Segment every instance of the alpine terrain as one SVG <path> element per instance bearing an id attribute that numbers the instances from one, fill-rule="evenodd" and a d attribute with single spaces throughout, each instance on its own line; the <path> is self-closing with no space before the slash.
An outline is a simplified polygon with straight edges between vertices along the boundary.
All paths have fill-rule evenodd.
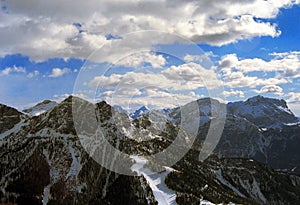
<path id="1" fill-rule="evenodd" d="M 190 114 L 183 126 L 182 109 L 188 108 L 189 104 L 177 108 L 158 110 L 151 110 L 144 106 L 135 112 L 130 114 L 119 106 L 112 107 L 104 101 L 94 104 L 77 97 L 70 96 L 59 104 L 52 101 L 45 101 L 21 112 L 6 105 L 0 105 L 0 204 L 37 205 L 97 204 L 110 205 L 126 204 L 131 205 L 157 204 L 161 205 L 170 204 L 244 204 L 248 205 L 269 204 L 279 205 L 283 204 L 300 205 L 300 121 L 289 109 L 285 101 L 256 96 L 245 101 L 223 104 L 214 99 L 205 98 L 192 102 L 197 104 L 197 115 Z M 203 161 L 198 158 L 209 130 L 214 128 L 212 112 L 223 106 L 227 109 L 223 133 L 213 153 Z M 122 161 L 125 163 L 116 165 L 124 171 L 134 176 L 119 174 L 99 164 L 97 159 L 108 160 L 110 147 L 99 146 L 100 141 L 93 131 L 99 129 L 111 146 L 127 154 Z M 167 165 L 168 158 L 173 159 L 178 152 L 187 148 L 188 152 L 172 166 Z M 157 161 L 154 154 L 165 151 L 172 144 L 172 149 L 163 161 Z M 198 124 L 196 139 L 190 142 L 191 129 Z M 82 117 L 83 121 L 74 121 L 74 114 Z M 91 115 L 96 115 L 96 124 L 89 120 Z M 108 166 L 115 166 L 115 160 L 108 161 Z M 80 126 L 87 128 L 83 131 L 77 130 Z M 87 147 L 94 151 L 89 153 Z M 87 112 L 84 106 L 89 108 Z"/>

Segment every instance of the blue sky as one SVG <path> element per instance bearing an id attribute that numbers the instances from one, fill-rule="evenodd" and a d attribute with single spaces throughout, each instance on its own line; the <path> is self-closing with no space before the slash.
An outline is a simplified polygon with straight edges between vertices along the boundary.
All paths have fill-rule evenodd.
<path id="1" fill-rule="evenodd" d="M 132 1 L 106 2 L 91 1 L 83 5 L 77 3 L 69 4 L 56 0 L 49 3 L 37 2 L 30 5 L 14 0 L 9 1 L 3 0 L 1 4 L 0 19 L 0 102 L 22 109 L 45 99 L 60 100 L 73 93 L 88 99 L 106 100 L 112 104 L 119 104 L 127 108 L 132 109 L 142 104 L 155 107 L 172 106 L 185 103 L 209 94 L 230 101 L 244 100 L 258 94 L 266 96 L 285 99 L 296 115 L 300 116 L 300 1 L 265 1 L 257 0 L 245 3 L 232 0 L 209 2 L 189 1 L 191 2 L 171 1 L 141 2 Z M 216 89 L 216 84 L 223 87 Z"/>

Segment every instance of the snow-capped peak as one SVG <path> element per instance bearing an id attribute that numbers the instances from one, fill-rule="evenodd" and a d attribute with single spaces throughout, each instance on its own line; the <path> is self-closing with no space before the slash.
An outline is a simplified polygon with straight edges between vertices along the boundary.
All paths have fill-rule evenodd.
<path id="1" fill-rule="evenodd" d="M 268 98 L 259 95 L 248 99 L 248 100 L 241 102 L 228 103 L 228 107 L 229 113 L 246 118 L 246 119 L 260 127 L 275 128 L 280 128 L 283 124 L 290 123 L 294 123 L 298 121 L 295 116 L 288 107 L 286 102 L 283 100 Z"/>
<path id="2" fill-rule="evenodd" d="M 130 117 L 133 119 L 135 119 L 144 114 L 148 113 L 150 110 L 147 106 L 143 106 L 141 107 L 135 111 L 135 112 L 130 114 Z"/>
<path id="3" fill-rule="evenodd" d="M 26 109 L 23 110 L 23 112 L 31 116 L 37 116 L 49 110 L 50 110 L 58 104 L 55 101 L 45 100 L 41 102 L 30 108 Z"/>

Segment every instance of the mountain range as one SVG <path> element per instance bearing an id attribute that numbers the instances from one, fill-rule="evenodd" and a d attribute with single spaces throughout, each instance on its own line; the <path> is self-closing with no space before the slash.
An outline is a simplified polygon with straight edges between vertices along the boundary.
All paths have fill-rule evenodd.
<path id="1" fill-rule="evenodd" d="M 143 107 L 132 114 L 125 113 L 120 107 L 113 107 L 103 101 L 94 105 L 82 99 L 71 96 L 58 104 L 48 100 L 22 112 L 5 105 L 0 105 L 0 204 L 7 204 L 122 204 L 277 204 L 300 204 L 300 130 L 300 121 L 289 109 L 285 101 L 256 96 L 245 101 L 224 104 L 214 99 L 205 98 L 192 102 L 198 106 L 197 114 L 187 118 L 185 123 L 192 126 L 199 124 L 196 138 L 188 152 L 176 163 L 169 168 L 164 162 L 158 163 L 147 155 L 163 151 L 174 142 L 180 131 L 183 118 L 182 112 L 189 104 L 177 108 L 161 110 L 153 110 Z M 73 117 L 75 111 L 86 120 L 86 127 L 92 127 L 88 120 L 91 113 L 84 113 L 82 109 L 74 110 L 74 104 L 89 106 L 97 117 L 96 126 L 100 126 L 110 144 L 131 156 L 125 159 L 130 168 L 127 172 L 136 172 L 138 176 L 129 176 L 116 173 L 99 164 L 84 148 Z M 212 123 L 214 110 L 223 106 L 227 109 L 223 133 L 213 153 L 203 161 L 199 161 L 199 154 Z M 183 149 L 190 144 L 183 137 L 181 143 L 175 143 L 174 148 L 169 157 L 175 156 L 178 151 Z M 97 153 L 105 157 L 106 150 L 96 148 Z M 191 132 L 185 126 L 186 132 Z M 160 171 L 150 175 L 156 170 Z"/>

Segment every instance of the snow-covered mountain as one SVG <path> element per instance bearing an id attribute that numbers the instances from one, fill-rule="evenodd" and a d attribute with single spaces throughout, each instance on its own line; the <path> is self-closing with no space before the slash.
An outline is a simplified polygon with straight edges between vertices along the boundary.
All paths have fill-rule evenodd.
<path id="1" fill-rule="evenodd" d="M 241 102 L 228 103 L 228 112 L 231 114 L 240 116 L 245 118 L 259 127 L 264 128 L 281 128 L 285 124 L 298 122 L 297 118 L 291 111 L 287 106 L 287 103 L 283 100 L 274 99 L 270 98 L 266 98 L 260 95 L 248 99 L 248 100 Z"/>
<path id="2" fill-rule="evenodd" d="M 300 169 L 298 165 L 300 165 L 300 154 L 296 147 L 300 145 L 300 130 L 300 125 L 298 120 L 293 113 L 289 110 L 285 101 L 276 99 L 266 98 L 261 96 L 257 96 L 242 102 L 235 102 L 226 104 L 227 110 L 226 119 L 223 132 L 220 140 L 215 150 L 219 157 L 234 157 L 253 158 L 261 162 L 266 163 L 277 169 L 292 170 L 299 173 Z M 198 100 L 192 103 L 197 103 L 199 108 L 198 115 L 192 115 L 185 124 L 199 125 L 198 139 L 205 140 L 209 129 L 211 125 L 212 114 L 212 110 L 216 111 L 225 105 L 216 100 L 208 98 Z M 180 124 L 181 120 L 181 108 L 175 108 L 170 112 L 169 116 L 175 124 Z M 197 112 L 195 110 L 190 112 Z"/>
<path id="3" fill-rule="evenodd" d="M 31 116 L 37 116 L 49 110 L 50 110 L 56 106 L 58 104 L 55 101 L 45 100 L 41 102 L 30 108 L 26 109 L 23 110 L 23 112 Z"/>
<path id="4" fill-rule="evenodd" d="M 180 122 L 180 109 L 173 109 L 163 125 L 161 116 L 165 116 L 163 112 L 153 113 L 146 112 L 134 120 L 125 114 L 117 111 L 105 102 L 100 102 L 94 105 L 84 100 L 74 97 L 69 97 L 51 109 L 37 116 L 27 116 L 8 106 L 0 105 L 0 164 L 0 203 L 27 204 L 134 204 L 140 205 L 149 204 L 242 204 L 300 204 L 300 177 L 292 172 L 300 173 L 299 142 L 300 125 L 296 124 L 284 125 L 280 127 L 270 127 L 264 130 L 241 114 L 228 112 L 223 136 L 213 155 L 201 163 L 198 159 L 200 148 L 210 123 L 211 110 L 220 108 L 223 104 L 211 99 L 201 99 L 197 101 L 200 111 L 198 116 L 187 119 L 192 122 L 201 120 L 201 125 L 197 138 L 192 148 L 181 160 L 171 167 L 166 167 L 164 163 L 160 164 L 155 163 L 151 158 L 141 157 L 159 152 L 163 152 L 173 141 L 178 136 L 179 128 L 176 122 Z M 91 112 L 97 115 L 97 126 L 101 127 L 111 145 L 116 147 L 129 155 L 127 163 L 131 168 L 127 171 L 136 172 L 140 175 L 134 177 L 117 174 L 102 167 L 83 149 L 82 144 L 74 127 L 73 110 L 74 104 L 87 106 L 91 108 Z M 92 113 L 86 113 L 80 105 L 76 113 L 83 117 L 82 125 L 92 129 L 93 124 L 89 123 L 89 117 Z M 183 138 L 174 148 L 168 157 L 172 158 L 189 143 Z M 163 170 L 155 175 L 149 175 L 150 170 Z M 98 154 L 104 153 L 106 149 L 98 149 Z M 91 138 L 91 145 L 96 146 L 95 142 Z M 170 122 L 171 116 L 174 122 Z M 281 169 L 277 171 L 272 168 Z"/>
<path id="5" fill-rule="evenodd" d="M 136 119 L 140 116 L 149 112 L 150 110 L 147 106 L 143 106 L 141 107 L 132 113 L 131 112 L 130 116 L 132 119 Z"/>

